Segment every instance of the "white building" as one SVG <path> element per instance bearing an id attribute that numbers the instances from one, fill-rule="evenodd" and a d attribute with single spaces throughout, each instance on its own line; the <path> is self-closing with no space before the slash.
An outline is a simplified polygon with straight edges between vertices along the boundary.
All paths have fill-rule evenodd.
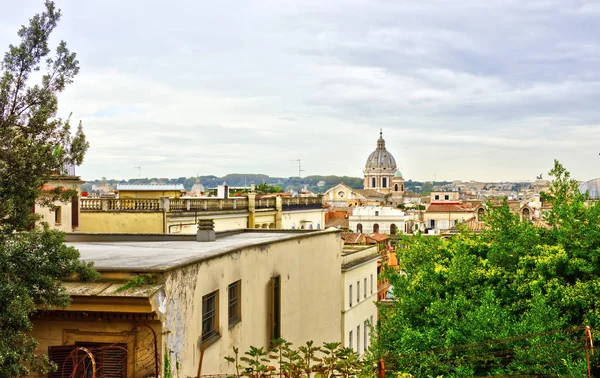
<path id="1" fill-rule="evenodd" d="M 376 305 L 378 288 L 377 287 L 377 261 L 379 257 L 377 246 L 361 246 L 356 248 L 344 247 L 342 254 L 342 282 L 343 286 L 342 313 L 343 345 L 354 349 L 357 353 L 362 354 L 370 347 L 370 335 L 371 327 L 375 327 L 377 320 L 377 309 Z"/>
<path id="2" fill-rule="evenodd" d="M 409 217 L 401 210 L 390 207 L 380 206 L 358 206 L 353 209 L 353 213 L 349 218 L 349 228 L 356 232 L 369 234 L 372 233 L 382 233 L 391 235 L 397 233 L 398 231 L 406 233 L 405 227 Z"/>

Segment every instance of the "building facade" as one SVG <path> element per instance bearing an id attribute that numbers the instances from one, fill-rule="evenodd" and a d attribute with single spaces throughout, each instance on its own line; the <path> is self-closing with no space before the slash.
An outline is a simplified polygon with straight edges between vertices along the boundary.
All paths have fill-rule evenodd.
<path id="1" fill-rule="evenodd" d="M 390 235 L 394 235 L 399 232 L 404 233 L 408 232 L 405 226 L 408 218 L 402 210 L 387 206 L 359 206 L 354 208 L 352 214 L 349 218 L 349 228 L 355 232 L 368 234 L 373 233 L 381 233 Z"/>

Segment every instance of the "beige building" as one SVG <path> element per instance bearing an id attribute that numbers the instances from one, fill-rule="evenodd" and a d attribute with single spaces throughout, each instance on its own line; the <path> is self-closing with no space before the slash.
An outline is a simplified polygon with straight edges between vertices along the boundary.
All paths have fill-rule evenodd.
<path id="1" fill-rule="evenodd" d="M 196 242 L 196 235 L 108 235 L 74 234 L 67 236 L 68 244 L 80 250 L 82 260 L 94 262 L 96 268 L 103 276 L 95 283 L 65 283 L 72 300 L 71 307 L 61 311 L 39 311 L 34 317 L 32 335 L 39 341 L 38 352 L 48 353 L 60 369 L 52 377 L 70 377 L 74 371 L 80 376 L 86 376 L 92 356 L 97 363 L 96 368 L 115 377 L 139 377 L 162 376 L 166 365 L 174 377 L 195 377 L 199 375 L 233 373 L 234 367 L 223 358 L 232 354 L 233 346 L 245 352 L 250 346 L 267 347 L 272 338 L 282 337 L 298 346 L 312 339 L 318 346 L 323 342 L 342 341 L 342 317 L 343 305 L 338 299 L 343 291 L 340 267 L 345 262 L 346 275 L 352 280 L 370 279 L 371 266 L 363 272 L 363 266 L 371 263 L 363 260 L 353 268 L 343 255 L 340 233 L 332 230 L 311 232 L 291 231 L 246 230 L 219 234 L 214 242 Z M 375 314 L 360 310 L 360 322 L 369 321 Z M 371 301 L 371 292 L 361 293 L 360 302 Z"/>
<path id="2" fill-rule="evenodd" d="M 186 192 L 182 184 L 117 184 L 117 191 L 118 197 L 122 199 L 135 198 L 142 198 L 146 199 L 151 198 L 159 198 L 163 197 L 178 198 L 182 196 Z"/>
<path id="3" fill-rule="evenodd" d="M 50 206 L 43 206 L 37 203 L 34 205 L 33 212 L 41 216 L 40 221 L 46 222 L 51 228 L 65 232 L 73 232 L 79 230 L 80 222 L 80 188 L 83 183 L 78 176 L 64 175 L 55 175 L 42 188 L 43 191 L 55 190 L 59 188 L 62 190 L 73 190 L 78 193 L 72 197 L 70 201 L 64 202 L 56 201 Z"/>
<path id="4" fill-rule="evenodd" d="M 455 226 L 456 224 L 461 223 L 473 218 L 475 210 L 471 205 L 456 201 L 444 201 L 440 202 L 433 202 L 429 204 L 424 214 L 424 218 L 427 234 L 438 234 Z"/>
<path id="5" fill-rule="evenodd" d="M 342 313 L 342 334 L 344 338 L 343 345 L 354 349 L 357 353 L 362 354 L 367 350 L 370 344 L 370 335 L 372 327 L 376 327 L 377 317 L 377 309 L 376 305 L 378 289 L 377 285 L 378 281 L 377 275 L 379 254 L 377 245 L 373 246 L 345 246 L 342 255 L 343 308 Z"/>
<path id="6" fill-rule="evenodd" d="M 374 233 L 381 233 L 390 235 L 394 235 L 399 232 L 402 233 L 409 233 L 413 231 L 406 229 L 406 225 L 409 218 L 402 210 L 387 206 L 360 206 L 353 209 L 353 213 L 349 218 L 349 228 L 354 231 L 367 234 Z"/>
<path id="7" fill-rule="evenodd" d="M 163 197 L 157 198 L 90 198 L 81 200 L 81 214 L 80 231 L 90 233 L 153 233 L 176 234 L 195 234 L 199 220 L 214 219 L 216 231 L 239 230 L 249 228 L 274 229 L 323 229 L 325 216 L 321 197 L 277 197 L 262 198 L 253 193 L 248 193 L 246 197 L 218 198 L 214 197 L 192 198 Z"/>

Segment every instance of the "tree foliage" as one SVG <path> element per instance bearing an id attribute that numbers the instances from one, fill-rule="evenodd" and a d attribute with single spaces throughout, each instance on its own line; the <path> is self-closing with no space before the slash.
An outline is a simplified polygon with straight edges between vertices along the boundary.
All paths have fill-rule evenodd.
<path id="1" fill-rule="evenodd" d="M 373 353 L 388 359 L 388 366 L 420 376 L 436 376 L 551 375 L 580 376 L 586 374 L 584 334 L 580 326 L 600 327 L 600 306 L 597 300 L 600 290 L 600 204 L 586 202 L 586 196 L 578 192 L 576 183 L 562 165 L 556 162 L 551 174 L 554 180 L 545 198 L 553 207 L 544 217 L 550 227 L 538 227 L 510 212 L 507 205 L 492 209 L 487 218 L 489 229 L 480 235 L 464 232 L 446 240 L 422 235 L 404 239 L 402 248 L 397 251 L 401 272 L 387 271 L 396 299 L 390 307 L 382 306 L 377 341 Z M 555 332 L 575 327 L 571 332 Z"/>
<path id="2" fill-rule="evenodd" d="M 27 375 L 29 370 L 47 367 L 47 359 L 35 357 L 36 341 L 26 334 L 32 328 L 30 316 L 39 307 L 44 308 L 65 307 L 70 301 L 61 284 L 62 280 L 76 277 L 87 280 L 95 277 L 96 273 L 89 264 L 80 262 L 78 250 L 64 245 L 62 233 L 50 230 L 44 226 L 28 231 L 38 218 L 30 210 L 36 202 L 46 205 L 69 199 L 74 193 L 57 188 L 42 193 L 43 184 L 53 175 L 61 175 L 65 165 L 79 165 L 88 146 L 80 124 L 75 134 L 71 133 L 70 122 L 57 117 L 58 103 L 57 97 L 80 71 L 76 55 L 69 51 L 65 42 L 59 42 L 52 57 L 48 41 L 61 16 L 52 2 L 46 1 L 44 12 L 35 16 L 19 30 L 20 43 L 10 46 L 1 63 L 0 80 L 0 377 L 18 377 Z M 38 71 L 44 72 L 39 83 L 31 84 Z"/>

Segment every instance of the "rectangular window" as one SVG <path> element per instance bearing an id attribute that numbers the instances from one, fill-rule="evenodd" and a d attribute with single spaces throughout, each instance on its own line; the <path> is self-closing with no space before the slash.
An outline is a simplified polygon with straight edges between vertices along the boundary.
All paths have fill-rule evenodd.
<path id="1" fill-rule="evenodd" d="M 377 186 L 376 183 L 376 178 L 373 177 L 372 180 L 372 186 L 373 188 Z"/>
<path id="2" fill-rule="evenodd" d="M 374 281 L 374 277 L 373 274 L 371 274 L 370 279 L 370 289 L 371 287 L 370 293 L 373 294 Z"/>
<path id="3" fill-rule="evenodd" d="M 368 320 L 365 320 L 364 323 L 364 339 L 363 337 L 364 345 L 364 351 L 366 352 L 368 348 Z"/>
<path id="4" fill-rule="evenodd" d="M 366 300 L 367 296 L 367 278 L 364 278 L 364 297 Z"/>
<path id="5" fill-rule="evenodd" d="M 86 363 L 74 363 L 77 361 L 83 361 L 85 355 L 83 351 L 77 350 L 78 347 L 84 347 L 90 351 L 95 357 L 96 376 L 107 377 L 127 377 L 128 357 L 127 348 L 127 344 L 91 343 L 79 342 L 74 345 L 62 346 L 49 346 L 48 351 L 49 359 L 59 367 L 57 371 L 49 373 L 48 377 L 52 378 L 83 377 L 91 376 L 91 366 Z"/>
<path id="6" fill-rule="evenodd" d="M 449 200 L 449 195 L 444 195 L 444 199 L 447 200 Z"/>
<path id="7" fill-rule="evenodd" d="M 217 335 L 218 335 L 218 290 L 206 295 L 202 297 L 202 342 L 204 342 Z"/>
<path id="8" fill-rule="evenodd" d="M 440 196 L 439 195 L 435 195 L 434 198 L 435 200 L 439 200 L 440 198 Z"/>
<path id="9" fill-rule="evenodd" d="M 349 307 L 352 307 L 353 301 L 352 303 L 353 299 L 353 286 L 354 285 L 350 284 L 349 289 Z"/>
<path id="10" fill-rule="evenodd" d="M 357 343 L 357 347 L 356 349 L 357 353 L 361 353 L 360 334 L 361 336 L 360 329 L 360 325 L 358 325 L 356 330 L 357 334 L 356 335 L 357 340 L 356 345 Z"/>
<path id="11" fill-rule="evenodd" d="M 62 210 L 61 206 L 56 206 L 54 209 L 55 224 L 61 224 L 62 214 L 61 210 Z"/>
<path id="12" fill-rule="evenodd" d="M 233 283 L 229 285 L 228 290 L 228 307 L 229 329 L 235 325 L 241 321 L 241 280 Z"/>
<path id="13" fill-rule="evenodd" d="M 281 287 L 280 276 L 275 276 L 277 277 L 272 277 L 269 284 L 270 288 L 270 312 L 269 316 L 270 324 L 270 329 L 269 340 L 273 340 L 281 337 Z"/>
<path id="14" fill-rule="evenodd" d="M 360 300 L 360 281 L 357 281 L 356 286 L 357 284 L 357 294 L 356 298 L 357 300 L 357 304 Z M 358 335 L 357 336 L 358 338 Z"/>
<path id="15" fill-rule="evenodd" d="M 349 343 L 348 347 L 351 348 L 353 348 L 353 331 L 350 331 L 349 334 Z"/>
<path id="16" fill-rule="evenodd" d="M 375 211 L 375 216 L 379 216 L 379 211 Z"/>
<path id="17" fill-rule="evenodd" d="M 371 314 L 370 318 L 370 322 L 371 326 L 374 326 L 373 321 L 373 317 Z"/>
<path id="18" fill-rule="evenodd" d="M 387 188 L 387 179 L 388 178 L 384 177 L 382 179 L 382 186 L 383 188 Z"/>

